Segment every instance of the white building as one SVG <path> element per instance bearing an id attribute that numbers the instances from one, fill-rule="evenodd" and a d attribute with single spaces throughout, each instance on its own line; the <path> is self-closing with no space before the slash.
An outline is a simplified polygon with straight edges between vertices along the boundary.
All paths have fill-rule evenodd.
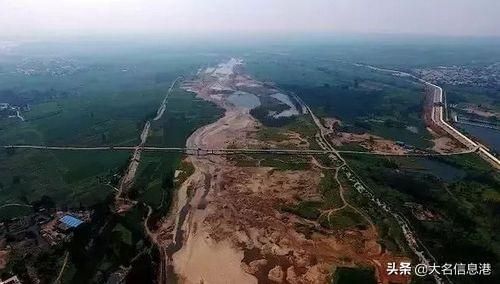
<path id="1" fill-rule="evenodd" d="M 4 110 L 8 108 L 9 108 L 9 104 L 7 103 L 0 103 L 0 110 Z"/>

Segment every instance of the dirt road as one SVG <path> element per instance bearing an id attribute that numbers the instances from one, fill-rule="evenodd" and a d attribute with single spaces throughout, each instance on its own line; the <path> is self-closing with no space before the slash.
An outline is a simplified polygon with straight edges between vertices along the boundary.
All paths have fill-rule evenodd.
<path id="1" fill-rule="evenodd" d="M 146 144 L 148 137 L 150 133 L 151 122 L 147 120 L 140 135 L 140 142 L 135 148 L 126 171 L 123 176 L 118 187 L 118 191 L 115 198 L 115 207 L 117 212 L 121 213 L 129 210 L 135 203 L 134 201 L 128 199 L 126 195 L 132 186 L 133 185 L 137 170 L 139 166 L 143 149 Z M 168 90 L 157 111 L 157 116 L 152 120 L 156 121 L 160 119 L 163 115 L 167 105 L 169 96 L 172 92 L 175 85 L 182 77 L 177 77 L 171 85 Z"/>
<path id="2" fill-rule="evenodd" d="M 321 227 L 318 222 L 285 212 L 281 209 L 284 204 L 296 204 L 302 200 L 317 200 L 322 198 L 318 188 L 323 169 L 315 166 L 305 170 L 279 171 L 269 167 L 240 167 L 233 159 L 223 156 L 188 156 L 187 160 L 194 165 L 194 173 L 184 182 L 176 193 L 169 216 L 159 224 L 159 229 L 154 232 L 162 255 L 162 262 L 159 273 L 159 283 L 166 283 L 175 276 L 181 283 L 267 283 L 271 281 L 295 283 L 325 283 L 330 276 L 332 267 L 336 264 L 352 266 L 360 264 L 371 266 L 390 256 L 382 251 L 373 228 L 362 230 L 354 228 L 347 230 L 329 230 Z M 261 126 L 244 107 L 237 107 L 227 102 L 227 90 L 242 86 L 248 91 L 251 85 L 262 90 L 262 84 L 236 72 L 230 72 L 226 63 L 220 72 L 215 69 L 198 73 L 203 77 L 197 82 L 192 82 L 189 87 L 204 99 L 214 102 L 225 109 L 225 116 L 213 123 L 197 130 L 187 139 L 186 148 L 249 148 L 264 142 L 255 140 L 253 136 Z M 275 147 L 280 142 L 266 141 L 266 147 Z M 334 149 L 325 143 L 326 149 Z M 346 202 L 345 207 L 351 206 Z"/>

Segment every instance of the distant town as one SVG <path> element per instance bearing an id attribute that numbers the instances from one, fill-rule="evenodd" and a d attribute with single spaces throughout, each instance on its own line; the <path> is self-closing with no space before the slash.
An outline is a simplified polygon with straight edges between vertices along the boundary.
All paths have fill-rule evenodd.
<path id="1" fill-rule="evenodd" d="M 433 82 L 438 82 L 446 85 L 463 86 L 486 87 L 496 87 L 500 86 L 500 62 L 498 62 L 485 66 L 441 66 L 433 68 L 428 68 L 414 69 L 412 71 L 425 80 Z"/>

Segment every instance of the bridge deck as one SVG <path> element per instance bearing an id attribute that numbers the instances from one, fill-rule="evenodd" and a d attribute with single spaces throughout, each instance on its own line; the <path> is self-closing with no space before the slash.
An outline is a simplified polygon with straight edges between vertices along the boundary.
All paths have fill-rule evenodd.
<path id="1" fill-rule="evenodd" d="M 164 152 L 181 153 L 189 155 L 195 155 L 199 156 L 208 155 L 225 155 L 248 154 L 266 154 L 289 155 L 316 155 L 335 154 L 335 152 L 331 150 L 294 149 L 257 149 L 241 148 L 233 149 L 229 148 L 213 149 L 192 148 L 174 147 L 135 146 L 100 146 L 96 147 L 74 146 L 55 146 L 33 145 L 6 145 L 4 146 L 0 146 L 6 149 L 27 149 L 50 150 L 86 151 L 134 151 L 139 148 L 144 151 L 155 152 L 153 151 Z M 340 150 L 336 152 L 342 154 L 378 155 L 379 156 L 412 156 L 419 157 L 444 156 L 465 154 L 474 152 L 476 149 L 466 151 L 453 153 L 445 153 L 443 154 L 430 152 L 420 153 L 411 153 L 403 154 L 371 152 L 356 151 Z"/>

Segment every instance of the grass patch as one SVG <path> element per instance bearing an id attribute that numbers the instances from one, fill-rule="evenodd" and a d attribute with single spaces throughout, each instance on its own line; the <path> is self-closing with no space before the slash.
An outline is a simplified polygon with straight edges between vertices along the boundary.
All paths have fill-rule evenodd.
<path id="1" fill-rule="evenodd" d="M 177 170 L 179 170 L 181 171 L 178 176 L 175 182 L 177 188 L 179 186 L 186 181 L 186 179 L 194 173 L 195 169 L 192 163 L 184 159 L 182 160 L 181 160 L 180 164 Z"/>
<path id="2" fill-rule="evenodd" d="M 33 209 L 32 207 L 24 206 L 10 206 L 6 207 L 0 208 L 0 221 L 4 219 L 9 219 L 29 215 L 33 213 Z"/>
<path id="3" fill-rule="evenodd" d="M 282 129 L 273 127 L 261 127 L 257 133 L 257 139 L 261 141 L 273 141 L 280 142 L 285 141 L 289 138 L 284 134 Z"/>
<path id="4" fill-rule="evenodd" d="M 410 221 L 417 235 L 440 261 L 460 261 L 464 262 L 485 261 L 498 265 L 500 261 L 500 244 L 494 232 L 500 225 L 498 217 L 498 209 L 500 205 L 497 198 L 500 193 L 500 174 L 478 159 L 474 154 L 434 159 L 430 159 L 431 163 L 423 158 L 408 160 L 404 163 L 412 161 L 422 167 L 422 171 L 416 172 L 410 169 L 395 167 L 391 161 L 381 157 L 351 157 L 346 155 L 350 164 L 372 189 L 395 209 L 405 215 Z M 427 209 L 435 213 L 440 217 L 434 220 L 423 221 L 416 218 L 408 208 L 404 206 L 405 202 L 412 202 L 421 204 Z M 443 168 L 450 173 L 450 166 L 456 171 L 461 173 L 449 178 L 443 178 L 439 168 Z M 386 234 L 399 238 L 388 228 L 395 225 L 387 224 Z M 494 273 L 491 279 L 497 279 L 500 275 Z"/>
<path id="5" fill-rule="evenodd" d="M 112 189 L 104 183 L 110 181 L 112 175 L 117 172 L 128 161 L 129 153 L 125 152 L 63 152 L 39 150 L 17 150 L 12 154 L 0 153 L 0 204 L 9 203 L 28 203 L 38 200 L 46 194 L 59 206 L 89 206 L 103 201 Z"/>
<path id="6" fill-rule="evenodd" d="M 286 126 L 286 129 L 299 133 L 302 137 L 306 138 L 310 142 L 313 149 L 318 149 L 313 147 L 312 146 L 316 145 L 315 138 L 315 136 L 318 131 L 318 130 L 315 124 L 312 120 L 309 115 L 303 115 L 298 117 L 296 117 L 298 118 L 291 123 Z"/>
<path id="7" fill-rule="evenodd" d="M 230 160 L 234 162 L 236 166 L 243 167 L 255 167 L 259 166 L 264 167 L 271 167 L 276 170 L 283 171 L 292 171 L 307 170 L 311 168 L 310 160 L 308 156 L 279 155 L 264 154 L 238 154 L 230 156 Z"/>
<path id="8" fill-rule="evenodd" d="M 168 102 L 166 111 L 160 120 L 152 123 L 152 132 L 146 144 L 152 146 L 175 147 L 181 147 L 185 146 L 186 140 L 195 130 L 204 125 L 214 122 L 223 115 L 223 110 L 217 107 L 215 104 L 207 102 L 199 98 L 196 98 L 195 94 L 178 88 L 173 90 Z"/>
<path id="9" fill-rule="evenodd" d="M 344 208 L 344 209 L 336 211 L 331 214 L 328 219 L 328 214 L 323 215 L 318 221 L 324 227 L 330 229 L 340 230 L 344 230 L 356 227 L 363 228 L 368 225 L 362 216 L 358 213 L 349 207 Z"/>
<path id="10" fill-rule="evenodd" d="M 154 208 L 169 206 L 171 197 L 173 193 L 174 187 L 173 182 L 175 169 L 180 162 L 181 155 L 170 153 L 166 154 L 150 153 L 143 153 L 143 154 L 134 185 L 131 191 L 132 196 L 131 197 L 135 199 L 137 198 L 141 201 Z"/>
<path id="11" fill-rule="evenodd" d="M 319 217 L 321 213 L 319 209 L 317 209 L 323 206 L 323 202 L 319 201 L 302 201 L 295 205 L 289 205 L 283 206 L 282 210 L 299 216 L 306 219 L 313 220 L 317 220 Z"/>
<path id="12" fill-rule="evenodd" d="M 319 188 L 322 195 L 325 201 L 325 205 L 329 208 L 334 208 L 339 207 L 343 205 L 340 195 L 340 190 L 339 186 L 334 177 L 334 173 L 331 171 L 323 171 L 324 177 L 322 177 L 319 184 Z"/>
<path id="13" fill-rule="evenodd" d="M 368 150 L 365 148 L 356 143 L 347 143 L 349 144 L 344 144 L 335 148 L 338 150 L 351 151 L 367 152 Z"/>
<path id="14" fill-rule="evenodd" d="M 114 228 L 112 231 L 113 233 L 117 233 L 119 235 L 122 242 L 128 245 L 132 245 L 133 244 L 132 239 L 132 234 L 130 230 L 129 230 L 121 224 L 119 222 Z"/>

